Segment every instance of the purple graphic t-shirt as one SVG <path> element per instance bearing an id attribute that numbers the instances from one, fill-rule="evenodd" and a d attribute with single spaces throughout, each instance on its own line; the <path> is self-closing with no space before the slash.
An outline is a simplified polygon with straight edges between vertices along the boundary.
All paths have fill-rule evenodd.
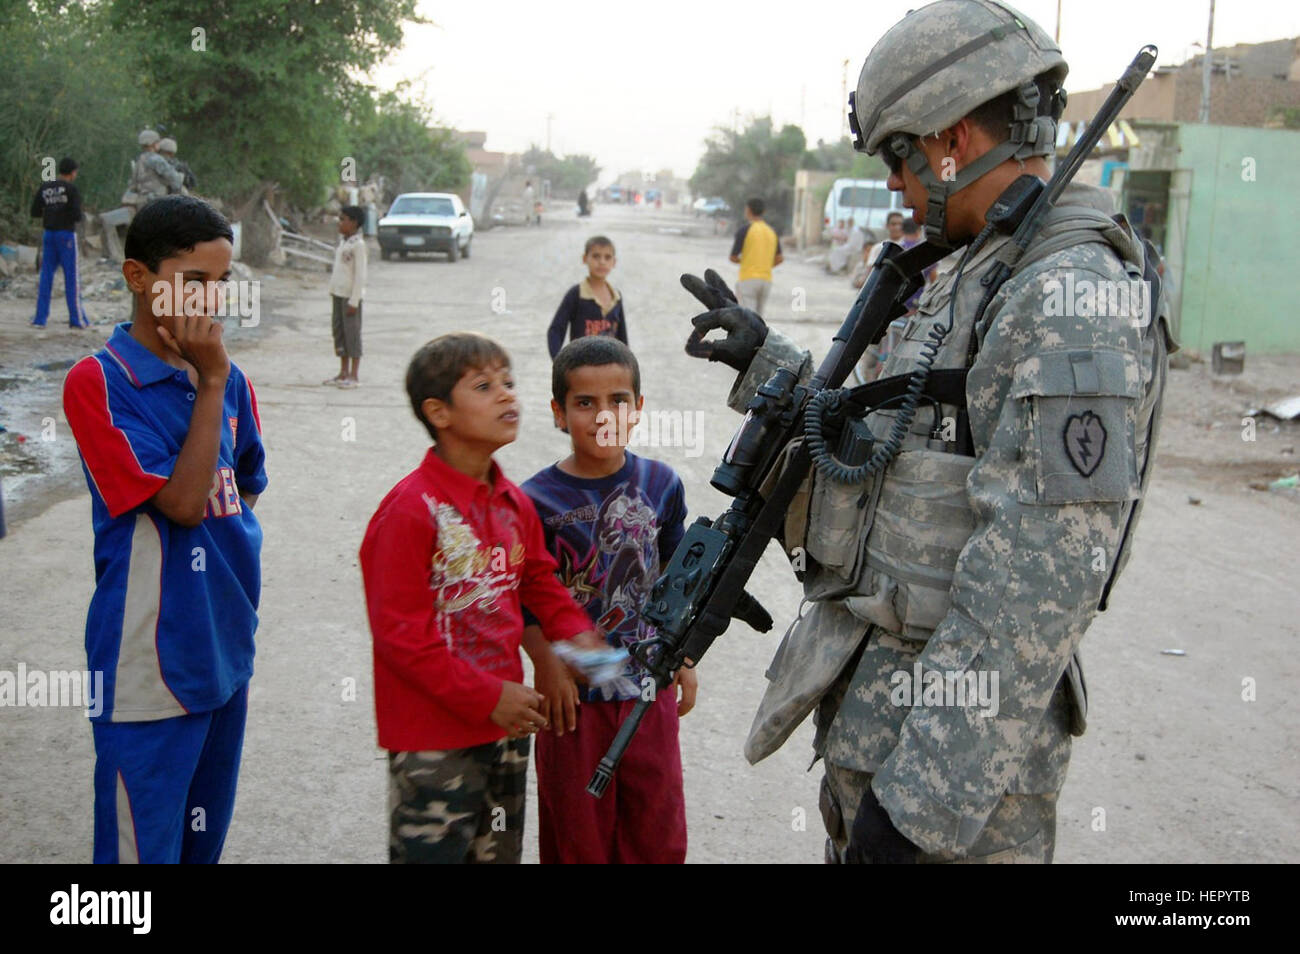
<path id="1" fill-rule="evenodd" d="M 568 475 L 552 464 L 521 485 L 524 492 L 532 499 L 541 518 L 548 550 L 558 562 L 558 577 L 591 618 L 608 635 L 611 646 L 627 647 L 654 634 L 639 614 L 659 573 L 684 535 L 686 511 L 682 481 L 669 465 L 626 452 L 625 466 L 609 477 L 590 479 Z M 631 699 L 640 696 L 645 669 L 630 658 L 622 677 L 598 689 L 579 688 L 582 701 Z"/>

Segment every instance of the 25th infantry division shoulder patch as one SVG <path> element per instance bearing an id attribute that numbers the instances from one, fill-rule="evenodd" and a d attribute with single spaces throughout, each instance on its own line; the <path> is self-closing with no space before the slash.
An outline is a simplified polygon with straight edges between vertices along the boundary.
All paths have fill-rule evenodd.
<path id="1" fill-rule="evenodd" d="M 1067 418 L 1063 436 L 1067 455 L 1074 468 L 1084 477 L 1089 477 L 1097 469 L 1104 455 L 1107 433 L 1100 418 L 1090 410 L 1078 415 L 1073 415 Z"/>

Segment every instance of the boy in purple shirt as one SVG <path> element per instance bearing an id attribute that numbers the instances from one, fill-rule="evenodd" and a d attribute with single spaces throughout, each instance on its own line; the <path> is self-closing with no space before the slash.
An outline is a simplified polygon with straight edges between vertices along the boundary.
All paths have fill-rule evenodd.
<path id="1" fill-rule="evenodd" d="M 592 335 L 567 344 L 554 360 L 552 408 L 557 426 L 571 436 L 572 454 L 521 485 L 541 516 L 548 551 L 557 559 L 559 577 L 614 647 L 628 647 L 654 633 L 639 613 L 658 574 L 683 536 L 686 511 L 682 481 L 669 465 L 628 453 L 628 426 L 634 425 L 643 405 L 637 361 L 626 345 L 609 337 Z M 653 692 L 653 680 L 635 660 L 629 659 L 621 676 L 597 689 L 578 689 L 535 625 L 526 627 L 523 644 L 535 664 L 535 689 L 545 697 L 552 732 L 539 732 L 536 749 L 541 862 L 546 863 L 682 863 L 687 848 L 678 720 L 694 706 L 697 684 L 695 671 L 682 668 L 671 692 L 661 692 L 640 727 L 603 799 L 592 798 L 584 783 L 643 692 Z"/>

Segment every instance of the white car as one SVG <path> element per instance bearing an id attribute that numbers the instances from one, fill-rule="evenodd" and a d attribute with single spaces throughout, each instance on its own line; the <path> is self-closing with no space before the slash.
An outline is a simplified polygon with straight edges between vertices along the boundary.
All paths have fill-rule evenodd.
<path id="1" fill-rule="evenodd" d="M 823 240 L 829 239 L 840 221 L 844 221 L 849 229 L 861 227 L 876 231 L 882 239 L 889 212 L 899 211 L 906 217 L 910 214 L 902 206 L 902 193 L 889 190 L 887 182 L 879 180 L 858 180 L 843 178 L 835 180 L 827 196 L 824 209 Z"/>
<path id="2" fill-rule="evenodd" d="M 730 213 L 730 208 L 722 197 L 702 197 L 693 202 L 693 209 L 697 217 L 704 216 L 720 217 Z"/>
<path id="3" fill-rule="evenodd" d="M 411 252 L 445 252 L 452 263 L 462 256 L 469 257 L 474 230 L 473 220 L 457 195 L 450 193 L 404 193 L 395 199 L 387 214 L 378 222 L 378 239 L 382 258 L 388 260 L 394 253 L 404 258 Z"/>

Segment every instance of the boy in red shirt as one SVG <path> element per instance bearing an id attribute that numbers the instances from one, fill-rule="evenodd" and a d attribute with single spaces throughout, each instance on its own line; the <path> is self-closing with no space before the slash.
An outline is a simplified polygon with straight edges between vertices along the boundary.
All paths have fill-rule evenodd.
<path id="1" fill-rule="evenodd" d="M 432 340 L 415 353 L 405 379 L 413 409 L 435 443 L 421 464 L 386 495 L 367 528 L 360 555 L 375 661 L 375 690 L 379 745 L 390 752 L 390 862 L 518 862 L 521 857 L 529 735 L 547 726 L 543 696 L 524 685 L 519 648 L 523 629 L 521 602 L 539 621 L 548 640 L 571 639 L 584 649 L 604 648 L 590 621 L 555 576 L 556 564 L 545 548 L 541 525 L 531 501 L 503 475 L 491 454 L 516 438 L 520 415 L 508 356 L 499 344 L 475 333 L 454 333 Z"/>

